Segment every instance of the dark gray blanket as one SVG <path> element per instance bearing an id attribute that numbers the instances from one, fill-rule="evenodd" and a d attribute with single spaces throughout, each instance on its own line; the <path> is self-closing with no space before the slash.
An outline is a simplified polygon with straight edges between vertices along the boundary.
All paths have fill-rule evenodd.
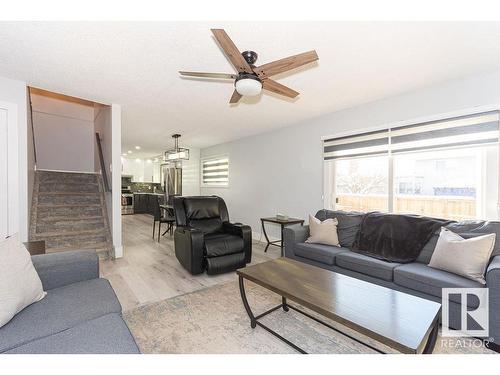
<path id="1" fill-rule="evenodd" d="M 363 219 L 358 237 L 352 249 L 356 252 L 379 259 L 391 262 L 406 263 L 415 261 L 424 246 L 429 240 L 434 232 L 442 226 L 452 222 L 447 220 L 409 215 L 402 215 L 373 212 L 365 215 Z"/>

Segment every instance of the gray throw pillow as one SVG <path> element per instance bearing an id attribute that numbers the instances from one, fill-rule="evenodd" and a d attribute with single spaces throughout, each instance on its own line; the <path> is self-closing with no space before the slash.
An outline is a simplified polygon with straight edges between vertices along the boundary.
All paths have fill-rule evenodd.
<path id="1" fill-rule="evenodd" d="M 324 209 L 317 212 L 315 216 L 319 220 L 323 221 L 327 219 L 331 219 L 336 218 L 338 221 L 337 231 L 340 245 L 347 248 L 352 248 L 360 230 L 362 221 L 366 213 L 356 212 L 350 212 L 338 210 L 334 211 Z"/>
<path id="2" fill-rule="evenodd" d="M 447 225 L 444 227 L 466 239 L 484 235 L 486 234 L 495 233 L 496 237 L 494 247 L 491 256 L 495 256 L 500 255 L 500 222 L 496 221 L 470 220 L 464 220 L 466 221 L 455 222 Z M 426 245 L 425 245 L 416 261 L 420 263 L 427 264 L 429 263 L 437 243 L 440 231 L 438 229 L 433 235 Z"/>

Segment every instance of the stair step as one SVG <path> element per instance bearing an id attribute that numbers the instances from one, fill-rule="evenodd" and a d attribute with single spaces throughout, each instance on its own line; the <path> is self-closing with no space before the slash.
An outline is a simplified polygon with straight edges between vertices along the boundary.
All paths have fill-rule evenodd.
<path id="1" fill-rule="evenodd" d="M 93 204 L 100 205 L 101 202 L 99 194 L 80 194 L 76 195 L 68 194 L 51 194 L 43 193 L 38 196 L 38 206 L 49 205 L 86 205 Z"/>
<path id="2" fill-rule="evenodd" d="M 96 191 L 88 192 L 76 192 L 56 191 L 52 191 L 48 192 L 39 192 L 39 196 L 95 196 L 99 196 L 100 192 Z"/>
<path id="3" fill-rule="evenodd" d="M 87 218 L 81 219 L 69 218 L 56 220 L 52 219 L 47 221 L 39 221 L 36 225 L 36 233 L 42 234 L 43 233 L 66 232 L 77 232 L 91 230 L 95 230 L 104 228 L 105 224 L 103 217 L 91 219 Z"/>
<path id="4" fill-rule="evenodd" d="M 65 230 L 49 232 L 41 233 L 35 233 L 35 235 L 38 239 L 42 239 L 50 237 L 75 237 L 89 235 L 101 235 L 99 234 L 105 233 L 103 228 L 100 228 L 96 229 L 85 230 L 73 231 L 65 231 Z M 45 238 L 40 238 L 40 237 L 44 237 Z"/>
<path id="5" fill-rule="evenodd" d="M 98 244 L 107 243 L 107 238 L 106 233 L 103 229 L 99 231 L 83 231 L 70 233 L 66 232 L 56 233 L 45 233 L 32 235 L 32 240 L 44 240 L 46 244 L 46 249 L 59 248 L 90 248 Z"/>
<path id="6" fill-rule="evenodd" d="M 51 183 L 43 182 L 39 187 L 39 193 L 52 192 L 73 192 L 77 193 L 90 192 L 99 192 L 99 186 L 97 182 L 91 183 L 86 183 L 76 182 L 78 183 L 71 182 Z"/>
<path id="7" fill-rule="evenodd" d="M 38 222 L 47 223 L 57 221 L 74 221 L 74 220 L 78 221 L 82 220 L 82 221 L 98 219 L 104 220 L 104 215 L 103 217 L 101 213 L 97 215 L 91 216 L 79 215 L 81 216 L 75 215 L 66 215 L 54 216 L 38 217 Z"/>
<path id="8" fill-rule="evenodd" d="M 30 234 L 31 240 L 45 240 L 47 253 L 84 249 L 94 250 L 101 256 L 109 256 L 112 249 L 111 236 L 106 217 L 106 209 L 103 205 L 104 198 L 100 174 L 92 174 L 48 171 L 36 171 L 36 185 L 34 214 Z"/>
<path id="9" fill-rule="evenodd" d="M 44 183 L 53 181 L 56 182 L 66 181 L 69 182 L 96 182 L 99 174 L 89 173 L 83 173 L 59 172 L 37 171 L 40 181 L 44 182 Z"/>

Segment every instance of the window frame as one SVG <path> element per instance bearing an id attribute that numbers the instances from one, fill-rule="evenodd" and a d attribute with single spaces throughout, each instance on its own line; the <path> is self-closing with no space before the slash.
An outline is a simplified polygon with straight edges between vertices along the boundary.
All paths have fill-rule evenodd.
<path id="1" fill-rule="evenodd" d="M 200 188 L 221 188 L 226 189 L 230 187 L 230 183 L 231 165 L 230 161 L 229 154 L 220 154 L 218 155 L 202 157 L 200 159 Z M 227 159 L 228 164 L 227 171 L 228 175 L 228 179 L 227 184 L 223 185 L 210 183 L 205 183 L 203 177 L 203 165 L 205 162 L 218 160 L 220 159 Z"/>
<path id="2" fill-rule="evenodd" d="M 329 166 L 334 164 L 334 160 L 325 160 L 324 141 L 332 138 L 349 137 L 358 135 L 364 133 L 389 129 L 389 136 L 392 128 L 413 125 L 434 121 L 443 121 L 450 118 L 478 114 L 491 111 L 500 111 L 500 105 L 485 105 L 456 111 L 419 117 L 408 120 L 394 122 L 383 125 L 369 127 L 326 135 L 320 137 L 322 151 L 321 151 L 323 167 L 323 188 L 322 197 L 324 209 L 330 209 L 335 206 L 336 202 L 332 202 L 332 198 L 329 193 L 330 184 L 329 181 L 335 175 L 334 168 Z M 395 194 L 394 179 L 394 162 L 393 155 L 389 146 L 388 159 L 388 213 L 394 213 L 394 198 Z M 497 204 L 496 202 L 497 211 L 496 220 L 500 219 L 500 138 L 497 145 L 498 151 L 498 156 L 497 160 L 498 164 L 497 173 Z M 484 215 L 484 199 L 477 203 L 479 211 Z M 481 190 L 480 194 L 483 194 L 484 188 L 482 180 L 480 183 Z M 485 173 L 480 170 L 481 179 Z"/>

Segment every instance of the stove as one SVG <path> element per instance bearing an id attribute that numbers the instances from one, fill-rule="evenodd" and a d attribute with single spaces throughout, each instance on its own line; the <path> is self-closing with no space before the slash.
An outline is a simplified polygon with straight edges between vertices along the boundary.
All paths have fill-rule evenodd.
<path id="1" fill-rule="evenodd" d="M 122 215 L 125 215 L 134 214 L 134 195 L 130 189 L 131 188 L 122 188 L 121 205 L 121 211 Z"/>

